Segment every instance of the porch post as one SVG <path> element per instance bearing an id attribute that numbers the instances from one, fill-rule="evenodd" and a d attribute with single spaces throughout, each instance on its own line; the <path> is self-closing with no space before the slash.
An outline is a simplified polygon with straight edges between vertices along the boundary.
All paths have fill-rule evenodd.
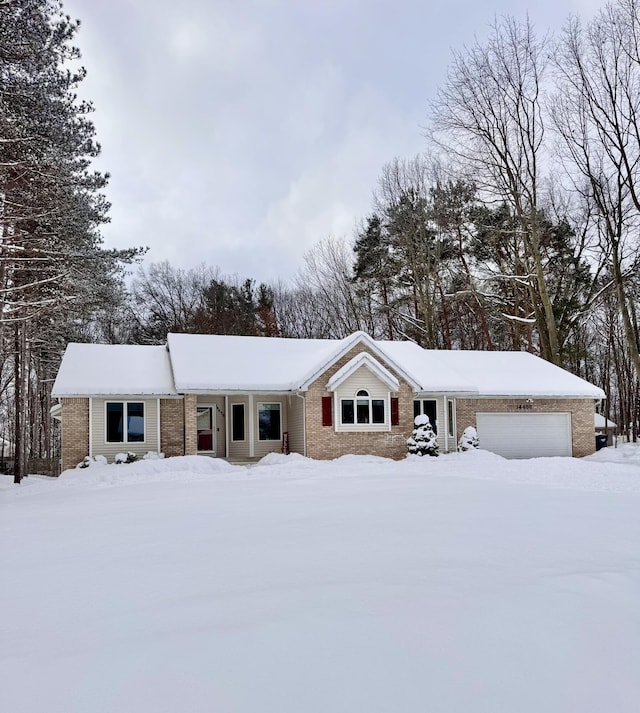
<path id="1" fill-rule="evenodd" d="M 197 455 L 197 396 L 194 394 L 184 394 L 184 455 Z"/>
<path id="2" fill-rule="evenodd" d="M 249 417 L 248 421 L 249 427 L 249 457 L 252 458 L 254 457 L 254 405 L 253 394 L 248 394 L 248 403 Z"/>
<path id="3" fill-rule="evenodd" d="M 229 433 L 230 429 L 229 400 L 228 395 L 225 395 L 224 399 L 225 411 L 225 457 L 229 460 L 229 449 L 230 437 Z"/>

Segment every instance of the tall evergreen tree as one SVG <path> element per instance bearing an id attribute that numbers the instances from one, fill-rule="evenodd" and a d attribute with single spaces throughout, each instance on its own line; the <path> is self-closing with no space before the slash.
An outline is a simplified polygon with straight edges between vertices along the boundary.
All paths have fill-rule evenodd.
<path id="1" fill-rule="evenodd" d="M 91 104 L 77 100 L 76 89 L 84 76 L 84 69 L 73 69 L 80 52 L 71 44 L 79 25 L 64 14 L 59 0 L 5 0 L 0 3 L 0 339 L 5 350 L 9 344 L 13 359 L 13 434 L 15 453 L 15 482 L 20 482 L 30 447 L 27 421 L 35 345 L 46 339 L 51 347 L 64 330 L 60 328 L 82 298 L 94 304 L 90 287 L 99 274 L 116 276 L 120 259 L 133 259 L 136 251 L 119 254 L 102 250 L 98 226 L 107 220 L 108 205 L 101 192 L 108 177 L 91 170 L 91 162 L 100 152 L 90 118 Z"/>

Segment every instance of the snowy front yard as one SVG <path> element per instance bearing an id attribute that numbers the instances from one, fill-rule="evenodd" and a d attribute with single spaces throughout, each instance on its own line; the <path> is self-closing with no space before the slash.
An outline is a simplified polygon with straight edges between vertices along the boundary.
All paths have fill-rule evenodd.
<path id="1" fill-rule="evenodd" d="M 56 713 L 116 712 L 421 713 L 636 713 L 640 708 L 640 457 L 612 464 L 610 448 L 590 460 L 556 459 L 510 461 L 482 452 L 395 462 L 351 456 L 327 464 L 278 455 L 249 470 L 202 458 L 184 458 L 67 472 L 58 481 L 31 476 L 19 488 L 0 480 L 0 603 L 0 710 Z"/>

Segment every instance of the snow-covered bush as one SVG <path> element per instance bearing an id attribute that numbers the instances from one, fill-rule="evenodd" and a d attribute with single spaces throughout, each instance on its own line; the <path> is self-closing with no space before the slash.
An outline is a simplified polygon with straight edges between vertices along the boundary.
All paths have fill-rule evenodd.
<path id="1" fill-rule="evenodd" d="M 153 460 L 164 459 L 165 456 L 163 452 L 149 451 L 143 456 L 143 460 Z"/>
<path id="2" fill-rule="evenodd" d="M 131 463 L 135 462 L 138 458 L 136 454 L 131 452 L 121 453 L 116 454 L 113 461 L 117 464 L 127 463 Z"/>
<path id="3" fill-rule="evenodd" d="M 408 453 L 422 456 L 426 455 L 433 456 L 439 456 L 438 449 L 437 437 L 430 423 L 428 416 L 423 414 L 416 416 L 414 422 L 415 427 L 411 435 L 407 440 Z"/>
<path id="4" fill-rule="evenodd" d="M 101 455 L 94 456 L 85 456 L 81 462 L 75 467 L 80 468 L 87 468 L 93 466 L 98 466 L 107 465 L 107 460 L 105 456 Z"/>
<path id="5" fill-rule="evenodd" d="M 458 450 L 462 452 L 479 448 L 479 441 L 476 429 L 472 426 L 468 426 L 464 431 L 459 440 L 458 446 Z"/>

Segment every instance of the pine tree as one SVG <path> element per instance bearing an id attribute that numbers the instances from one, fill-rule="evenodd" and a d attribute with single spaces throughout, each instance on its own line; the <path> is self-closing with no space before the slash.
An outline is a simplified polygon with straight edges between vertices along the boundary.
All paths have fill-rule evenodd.
<path id="1" fill-rule="evenodd" d="M 135 258 L 135 252 L 120 254 L 102 250 L 98 226 L 107 220 L 108 204 L 101 193 L 108 177 L 90 170 L 91 161 L 100 152 L 89 116 L 91 105 L 77 100 L 75 90 L 84 77 L 84 69 L 72 69 L 80 53 L 71 43 L 79 25 L 64 14 L 59 0 L 5 0 L 0 6 L 0 342 L 13 358 L 12 395 L 15 456 L 14 481 L 19 482 L 25 470 L 25 459 L 31 449 L 33 414 L 29 413 L 33 394 L 44 388 L 37 365 L 41 363 L 42 345 L 55 349 L 64 324 L 83 299 L 83 310 L 96 301 L 89 286 L 100 275 L 114 276 L 121 259 Z"/>
<path id="2" fill-rule="evenodd" d="M 479 441 L 476 429 L 472 426 L 466 427 L 458 442 L 458 451 L 463 452 L 479 448 Z"/>
<path id="3" fill-rule="evenodd" d="M 415 427 L 411 436 L 407 439 L 408 453 L 422 456 L 427 455 L 437 457 L 439 454 L 439 450 L 436 433 L 435 433 L 427 415 L 422 414 L 415 417 L 414 422 Z"/>

